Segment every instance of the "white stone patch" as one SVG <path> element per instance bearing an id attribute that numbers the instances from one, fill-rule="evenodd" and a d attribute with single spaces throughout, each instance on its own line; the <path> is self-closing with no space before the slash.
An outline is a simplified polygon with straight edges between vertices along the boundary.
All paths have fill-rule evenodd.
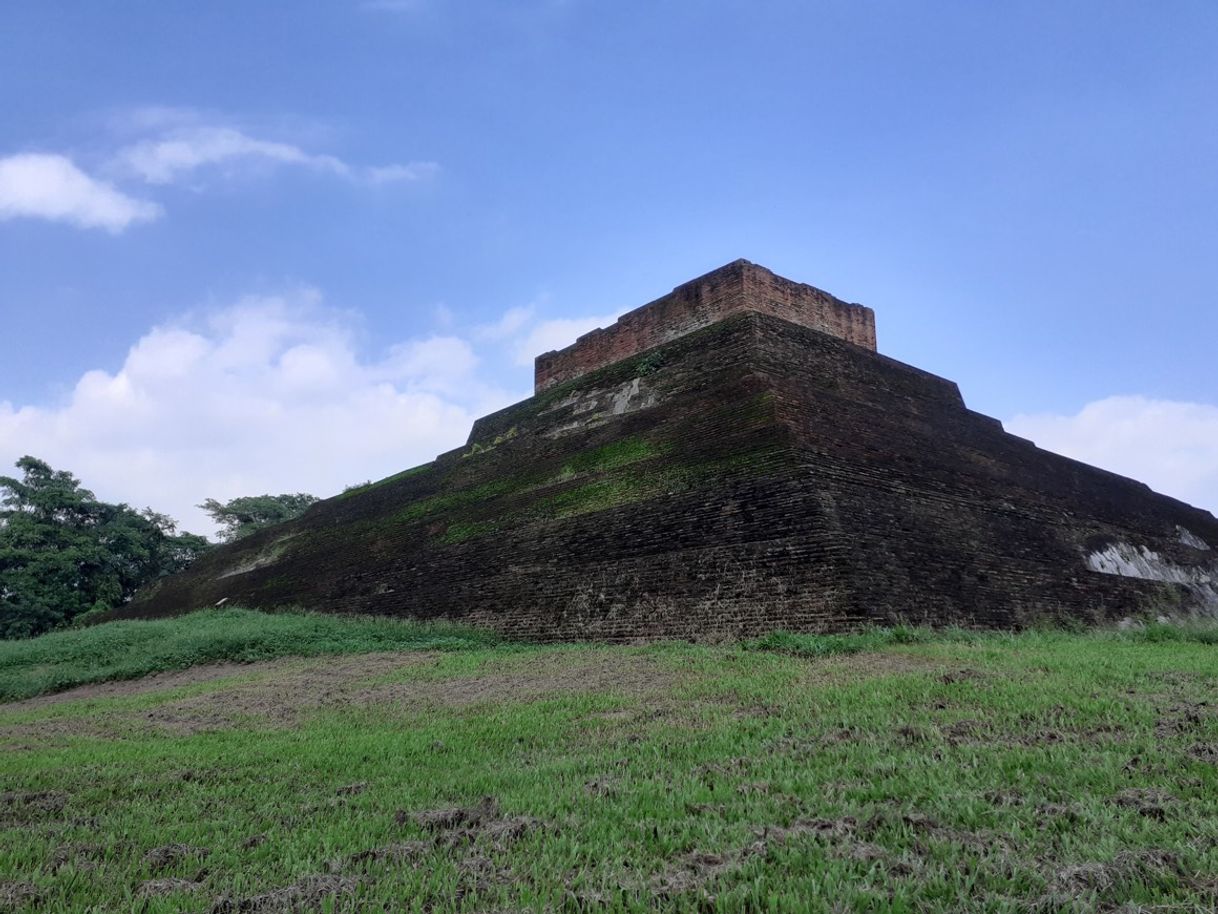
<path id="1" fill-rule="evenodd" d="M 568 420 L 552 426 L 543 433 L 548 437 L 559 437 L 573 432 L 598 426 L 612 418 L 652 407 L 657 404 L 659 398 L 654 390 L 645 388 L 640 377 L 635 378 L 616 387 L 582 392 L 570 395 L 546 409 L 543 414 L 554 414 L 566 410 Z"/>
<path id="2" fill-rule="evenodd" d="M 1200 606 L 1211 612 L 1218 611 L 1218 578 L 1213 567 L 1194 567 L 1178 565 L 1147 547 L 1117 542 L 1086 556 L 1086 564 L 1093 572 L 1184 585 L 1196 596 Z"/>
<path id="3" fill-rule="evenodd" d="M 269 543 L 261 550 L 253 556 L 230 567 L 215 577 L 218 580 L 242 574 L 274 564 L 287 550 L 289 540 L 297 534 L 289 533 Z"/>
<path id="4" fill-rule="evenodd" d="M 1206 551 L 1210 551 L 1211 547 L 1204 541 L 1182 526 L 1176 526 L 1179 541 L 1183 544 L 1192 548 Z"/>
<path id="5" fill-rule="evenodd" d="M 618 388 L 612 393 L 611 406 L 611 414 L 615 416 L 647 408 L 655 404 L 655 396 L 654 392 L 643 393 L 641 389 L 641 378 L 637 377 Z"/>

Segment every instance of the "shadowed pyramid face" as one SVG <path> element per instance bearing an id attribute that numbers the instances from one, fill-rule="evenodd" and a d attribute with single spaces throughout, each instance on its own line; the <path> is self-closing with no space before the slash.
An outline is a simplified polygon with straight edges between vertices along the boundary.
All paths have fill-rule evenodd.
<path id="1" fill-rule="evenodd" d="M 777 629 L 822 630 L 893 621 L 1021 626 L 1047 619 L 1101 620 L 1168 611 L 1218 611 L 1218 523 L 1212 515 L 1154 493 L 1138 483 L 1044 451 L 965 407 L 956 384 L 882 356 L 868 347 L 747 306 L 699 329 L 674 330 L 672 340 L 562 381 L 554 376 L 535 397 L 477 421 L 466 446 L 425 465 L 315 505 L 305 516 L 214 551 L 182 575 L 163 581 L 118 614 L 129 617 L 166 614 L 217 603 L 262 607 L 293 605 L 323 610 L 453 619 L 535 639 L 729 638 Z M 717 287 L 719 275 L 759 276 L 768 271 L 739 262 L 678 289 Z"/>

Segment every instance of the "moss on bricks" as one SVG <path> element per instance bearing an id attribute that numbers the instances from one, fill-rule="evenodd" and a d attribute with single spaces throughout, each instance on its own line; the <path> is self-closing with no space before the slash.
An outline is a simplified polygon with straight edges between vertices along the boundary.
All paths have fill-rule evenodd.
<path id="1" fill-rule="evenodd" d="M 446 544 L 458 544 L 474 538 L 492 533 L 499 529 L 499 524 L 494 521 L 479 521 L 477 522 L 459 522 L 449 525 L 444 534 L 438 537 L 439 541 Z"/>
<path id="2" fill-rule="evenodd" d="M 635 437 L 621 439 L 597 448 L 580 453 L 564 464 L 560 476 L 568 477 L 585 473 L 607 471 L 659 455 L 667 449 L 643 439 Z"/>
<path id="3" fill-rule="evenodd" d="M 340 499 L 368 492 L 401 480 L 428 472 L 435 468 L 435 462 L 433 461 L 403 471 L 380 480 L 349 488 L 335 497 Z"/>
<path id="4" fill-rule="evenodd" d="M 521 486 L 517 479 L 499 479 L 472 488 L 437 495 L 414 502 L 392 516 L 392 520 L 398 522 L 407 522 L 422 519 L 445 510 L 477 503 L 498 496 Z"/>

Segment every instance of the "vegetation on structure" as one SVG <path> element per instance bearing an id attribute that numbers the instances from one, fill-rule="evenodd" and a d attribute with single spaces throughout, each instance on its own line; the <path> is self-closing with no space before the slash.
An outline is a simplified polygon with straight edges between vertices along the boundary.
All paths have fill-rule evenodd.
<path id="1" fill-rule="evenodd" d="M 1212 631 L 1149 626 L 1136 632 L 986 634 L 898 629 L 837 640 L 788 634 L 748 645 L 526 646 L 460 641 L 463 651 L 384 653 L 385 641 L 371 638 L 364 657 L 282 660 L 245 667 L 215 667 L 0 708 L 6 782 L 0 800 L 0 880 L 9 911 L 374 911 L 401 909 L 403 899 L 427 911 L 971 911 L 1213 910 L 1218 893 L 1218 697 Z M 118 623 L 23 643 L 27 650 L 51 642 L 45 664 L 73 663 L 70 640 L 146 625 L 170 638 L 196 637 L 201 658 L 247 657 L 216 613 L 159 623 Z M 128 654 L 157 658 L 163 647 L 152 637 L 129 642 Z M 333 620 L 360 630 L 366 620 Z M 264 617 L 272 629 L 290 617 Z"/>
<path id="2" fill-rule="evenodd" d="M 394 520 L 398 522 L 416 521 L 447 510 L 477 503 L 509 491 L 518 485 L 513 479 L 505 479 L 494 480 L 474 487 L 447 492 L 412 502 L 394 515 Z"/>
<path id="3" fill-rule="evenodd" d="M 656 372 L 663 368 L 666 363 L 666 355 L 662 352 L 649 352 L 640 356 L 635 364 L 635 370 L 640 377 L 647 376 Z"/>
<path id="4" fill-rule="evenodd" d="M 518 428 L 513 426 L 505 432 L 497 436 L 488 443 L 479 442 L 477 441 L 472 444 L 470 450 L 460 456 L 467 457 L 492 450 L 503 443 L 512 439 L 518 434 Z"/>
<path id="5" fill-rule="evenodd" d="M 537 506 L 538 515 L 553 519 L 573 516 L 616 507 L 640 500 L 657 493 L 665 486 L 664 480 L 669 474 L 658 473 L 645 476 L 626 474 L 597 479 L 580 486 L 559 492 L 544 499 Z"/>
<path id="6" fill-rule="evenodd" d="M 377 481 L 371 481 L 348 487 L 337 497 L 343 498 L 373 490 L 407 478 L 423 474 L 435 468 L 435 462 L 433 461 L 406 470 Z"/>
<path id="7" fill-rule="evenodd" d="M 547 494 L 540 494 L 535 500 L 511 511 L 497 511 L 492 516 L 473 520 L 460 519 L 450 524 L 438 538 L 444 544 L 457 544 L 515 525 L 536 521 L 555 520 L 618 507 L 666 494 L 672 494 L 705 484 L 711 479 L 745 468 L 756 468 L 775 454 L 768 448 L 690 464 L 674 462 L 652 464 L 643 470 L 633 465 L 668 453 L 669 447 L 642 439 L 622 439 L 586 452 L 567 461 L 557 475 L 545 477 L 518 477 L 417 502 L 396 518 L 420 519 L 448 509 L 475 505 L 489 498 L 511 492 L 538 490 L 584 476 L 587 482 Z"/>
<path id="8" fill-rule="evenodd" d="M 579 454 L 573 457 L 564 464 L 558 478 L 568 477 L 591 472 L 604 472 L 652 457 L 664 452 L 665 448 L 639 437 L 619 439 L 603 446 Z"/>
<path id="9" fill-rule="evenodd" d="M 27 455 L 16 462 L 22 478 L 0 476 L 0 638 L 29 637 L 127 603 L 138 588 L 162 576 L 183 569 L 211 546 L 203 536 L 177 532 L 174 520 L 149 508 L 139 512 L 124 504 L 111 504 L 100 501 L 69 472 L 53 470 L 46 462 Z"/>
<path id="10" fill-rule="evenodd" d="M 494 532 L 500 527 L 493 521 L 465 521 L 449 525 L 440 537 L 440 541 L 449 544 L 461 543 L 472 538 L 489 534 Z"/>
<path id="11" fill-rule="evenodd" d="M 206 499 L 199 507 L 204 509 L 221 528 L 218 534 L 220 541 L 230 542 L 247 536 L 257 531 L 298 517 L 319 500 L 316 496 L 305 493 L 247 496 L 239 497 L 223 503 L 211 498 Z"/>

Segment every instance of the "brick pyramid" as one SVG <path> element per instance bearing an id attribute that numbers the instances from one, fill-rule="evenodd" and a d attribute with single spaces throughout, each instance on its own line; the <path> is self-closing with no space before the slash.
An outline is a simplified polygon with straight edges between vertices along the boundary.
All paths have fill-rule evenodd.
<path id="1" fill-rule="evenodd" d="M 678 288 L 561 351 L 538 356 L 535 396 L 475 422 L 467 444 L 426 464 L 319 503 L 300 518 L 217 549 L 183 573 L 150 587 L 116 616 L 163 616 L 217 603 L 454 620 L 539 639 L 717 638 L 774 630 L 832 630 L 893 621 L 1014 627 L 1052 620 L 1098 622 L 1138 614 L 1218 612 L 1218 519 L 1134 481 L 1040 449 L 966 407 L 954 383 L 878 354 L 871 311 L 739 260 Z"/>

